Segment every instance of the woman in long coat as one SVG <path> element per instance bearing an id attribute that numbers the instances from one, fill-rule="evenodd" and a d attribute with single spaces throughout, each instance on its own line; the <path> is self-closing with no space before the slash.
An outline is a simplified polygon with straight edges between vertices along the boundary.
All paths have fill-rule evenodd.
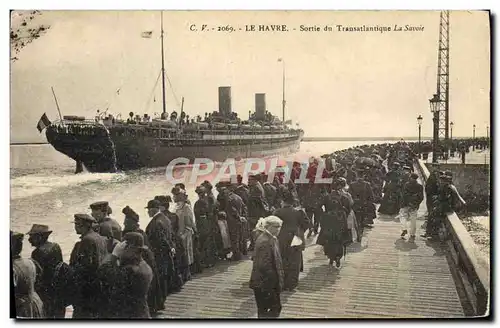
<path id="1" fill-rule="evenodd" d="M 340 194 L 343 198 L 342 203 L 346 211 L 347 217 L 347 221 L 349 240 L 348 244 L 352 243 L 354 237 L 359 243 L 361 240 L 362 234 L 359 227 L 353 208 L 354 202 L 352 196 L 348 191 L 348 187 L 346 178 L 340 177 L 338 180 L 338 186 Z"/>
<path id="2" fill-rule="evenodd" d="M 194 203 L 194 211 L 197 229 L 199 233 L 199 243 L 198 247 L 201 261 L 205 267 L 211 267 L 215 265 L 216 261 L 216 249 L 213 231 L 215 230 L 213 212 L 209 206 L 206 194 L 206 189 L 202 186 L 198 186 L 195 191 L 199 195 L 199 199 Z"/>
<path id="3" fill-rule="evenodd" d="M 191 279 L 191 270 L 194 262 L 193 241 L 193 235 L 196 231 L 194 219 L 194 214 L 190 204 L 187 203 L 187 196 L 183 190 L 175 186 L 172 190 L 173 197 L 176 204 L 175 213 L 178 218 L 177 234 L 183 246 L 187 260 L 188 269 L 184 269 L 183 278 L 185 282 Z"/>
<path id="4" fill-rule="evenodd" d="M 309 226 L 309 221 L 304 211 L 293 207 L 295 200 L 291 192 L 287 190 L 282 193 L 284 203 L 283 207 L 275 211 L 274 215 L 278 217 L 282 220 L 282 226 L 278 238 L 279 246 L 282 259 L 284 274 L 284 290 L 291 290 L 295 289 L 298 283 L 302 260 L 302 252 L 305 248 L 305 231 Z M 292 246 L 292 242 L 295 236 L 296 237 L 301 240 L 301 244 Z"/>
<path id="5" fill-rule="evenodd" d="M 335 261 L 337 269 L 340 265 L 340 260 L 345 254 L 345 245 L 349 239 L 346 210 L 342 204 L 342 197 L 338 190 L 333 190 L 330 194 L 325 196 L 322 203 L 326 207 L 322 217 L 322 227 L 316 243 L 323 246 L 325 255 L 329 258 L 331 266 Z"/>
<path id="6" fill-rule="evenodd" d="M 37 276 L 37 269 L 35 263 L 30 259 L 21 258 L 20 254 L 22 250 L 24 234 L 16 233 L 10 231 L 11 247 L 11 255 L 13 272 L 12 276 L 13 278 L 16 315 L 17 318 L 44 318 L 43 303 L 39 296 L 35 290 L 35 284 Z"/>
<path id="7" fill-rule="evenodd" d="M 399 166 L 399 162 L 394 162 L 393 165 L 393 170 L 392 170 L 386 174 L 385 183 L 383 190 L 384 194 L 378 212 L 382 214 L 389 215 L 394 215 L 398 214 L 401 206 L 401 196 L 402 190 L 400 174 L 398 170 Z"/>

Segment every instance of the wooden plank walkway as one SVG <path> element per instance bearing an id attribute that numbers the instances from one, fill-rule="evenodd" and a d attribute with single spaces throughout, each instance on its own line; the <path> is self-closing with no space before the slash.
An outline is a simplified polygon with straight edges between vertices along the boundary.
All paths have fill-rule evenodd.
<path id="1" fill-rule="evenodd" d="M 446 247 L 439 243 L 431 243 L 418 236 L 423 233 L 421 227 L 426 209 L 424 200 L 419 211 L 417 226 L 417 238 L 414 244 L 400 238 L 401 229 L 399 221 L 392 218 L 377 218 L 372 229 L 365 230 L 362 244 L 356 243 L 348 248 L 347 256 L 340 269 L 328 266 L 328 260 L 319 245 L 315 245 L 315 238 L 309 238 L 304 255 L 304 272 L 300 274 L 299 287 L 293 292 L 285 292 L 281 295 L 283 308 L 281 318 L 456 318 L 465 316 L 458 292 L 448 263 Z M 236 263 L 222 263 L 213 268 L 206 270 L 185 285 L 182 291 L 167 298 L 165 310 L 159 314 L 157 318 L 256 318 L 257 311 L 252 290 L 248 286 L 252 264 L 250 259 Z"/>

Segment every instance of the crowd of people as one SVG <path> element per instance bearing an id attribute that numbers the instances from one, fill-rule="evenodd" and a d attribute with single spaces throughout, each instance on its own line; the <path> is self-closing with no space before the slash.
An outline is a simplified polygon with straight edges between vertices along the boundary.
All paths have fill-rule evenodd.
<path id="1" fill-rule="evenodd" d="M 352 148 L 311 159 L 308 165 L 295 162 L 288 180 L 283 173 L 273 172 L 250 175 L 245 185 L 242 176 L 237 176 L 236 182 L 222 181 L 213 186 L 210 181 L 205 181 L 195 189 L 198 199 L 192 203 L 183 184 L 176 185 L 169 195 L 159 195 L 145 204 L 150 219 L 143 231 L 138 213 L 128 206 L 122 209 L 123 226 L 109 216 L 113 213 L 107 201 L 90 204 L 91 214 L 74 214 L 74 229 L 81 239 L 75 244 L 68 263 L 64 262 L 59 244 L 47 240 L 51 233 L 48 226 L 35 224 L 27 234 L 34 249 L 30 259 L 20 257 L 25 234 L 11 231 L 12 263 L 17 317 L 64 318 L 67 305 L 73 305 L 73 318 L 149 318 L 164 309 L 170 294 L 180 292 L 184 284 L 194 276 L 222 261 L 254 260 L 249 287 L 254 290 L 259 317 L 278 317 L 281 310 L 280 291 L 296 289 L 304 266 L 302 255 L 308 238 L 317 235 L 316 243 L 322 246 L 331 266 L 340 267 L 348 245 L 362 240 L 363 230 L 371 227 L 378 212 L 383 215 L 399 215 L 402 225 L 401 238 L 408 234 L 407 225 L 410 221 L 410 240 L 415 240 L 416 210 L 423 199 L 423 188 L 413 170 L 414 154 L 405 142 L 395 144 L 371 145 Z M 439 214 L 447 210 L 440 204 L 454 195 L 448 172 L 433 175 L 426 187 L 429 216 L 426 236 L 435 236 L 440 222 Z M 315 183 L 316 176 L 332 179 L 333 183 Z M 305 174 L 309 183 L 299 182 Z M 323 166 L 323 172 L 316 172 Z"/>

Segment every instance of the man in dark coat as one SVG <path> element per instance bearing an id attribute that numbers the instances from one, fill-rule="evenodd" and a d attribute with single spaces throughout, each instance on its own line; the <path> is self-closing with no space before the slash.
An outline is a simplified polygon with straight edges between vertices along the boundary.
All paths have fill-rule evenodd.
<path id="1" fill-rule="evenodd" d="M 258 318 L 278 318 L 281 312 L 281 305 L 280 294 L 283 289 L 284 283 L 284 277 L 281 257 L 277 237 L 281 228 L 281 220 L 275 216 L 264 218 L 264 231 L 258 236 L 255 246 L 255 252 L 253 258 L 253 264 L 249 286 L 254 292 L 256 302 L 258 310 Z"/>
<path id="2" fill-rule="evenodd" d="M 42 270 L 41 278 L 36 290 L 43 302 L 44 306 L 44 311 L 47 318 L 64 318 L 65 314 L 65 307 L 63 295 L 59 295 L 53 285 L 54 277 L 56 274 L 56 269 L 63 260 L 60 246 L 56 243 L 48 241 L 48 237 L 52 232 L 47 225 L 34 224 L 28 233 L 29 241 L 35 249 L 32 252 L 31 259 L 36 261 Z"/>
<path id="3" fill-rule="evenodd" d="M 97 221 L 99 225 L 99 233 L 103 236 L 108 238 L 112 238 L 119 241 L 122 239 L 122 229 L 117 221 L 109 217 L 109 209 L 110 211 L 109 203 L 105 201 L 101 201 L 90 204 L 91 214 Z"/>
<path id="4" fill-rule="evenodd" d="M 151 220 L 147 226 L 145 231 L 155 258 L 161 287 L 161 294 L 163 297 L 163 304 L 165 301 L 167 296 L 169 279 L 169 273 L 171 273 L 173 268 L 173 257 L 176 251 L 172 239 L 173 232 L 169 230 L 168 218 L 160 212 L 160 202 L 156 200 L 150 200 L 147 205 L 148 213 L 151 218 Z"/>
<path id="5" fill-rule="evenodd" d="M 247 251 L 242 248 L 243 244 L 242 231 L 242 223 L 241 219 L 245 214 L 246 210 L 246 206 L 240 197 L 232 192 L 228 189 L 223 187 L 221 190 L 220 196 L 221 204 L 224 204 L 224 210 L 227 216 L 227 220 L 229 231 L 232 247 L 232 253 L 233 251 L 232 260 L 236 261 L 241 260 L 242 253 Z"/>
<path id="6" fill-rule="evenodd" d="M 129 232 L 123 237 L 126 242 L 126 247 L 120 257 L 120 265 L 117 274 L 116 285 L 111 302 L 115 304 L 117 310 L 114 317 L 124 319 L 137 319 L 135 318 L 147 319 L 151 317 L 148 305 L 148 293 L 153 276 L 152 270 L 142 257 L 143 251 L 146 247 L 143 238 L 142 234 L 135 232 Z"/>
<path id="7" fill-rule="evenodd" d="M 99 311 L 100 290 L 97 282 L 97 269 L 102 264 L 105 257 L 108 253 L 105 238 L 96 233 L 92 228 L 96 221 L 94 218 L 86 214 L 75 214 L 74 217 L 75 232 L 81 236 L 81 240 L 75 244 L 70 259 L 70 265 L 73 269 L 74 299 L 72 303 L 74 308 L 73 318 L 78 319 L 82 319 L 97 318 Z"/>

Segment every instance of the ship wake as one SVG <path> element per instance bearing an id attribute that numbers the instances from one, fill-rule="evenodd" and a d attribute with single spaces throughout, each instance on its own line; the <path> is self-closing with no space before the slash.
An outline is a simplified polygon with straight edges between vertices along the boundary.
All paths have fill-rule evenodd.
<path id="1" fill-rule="evenodd" d="M 121 173 L 82 173 L 77 175 L 50 175 L 37 174 L 27 175 L 15 178 L 10 181 L 11 195 L 11 199 L 18 199 L 51 192 L 57 189 L 68 187 L 80 186 L 93 183 L 104 183 L 120 181 L 124 179 L 125 175 Z"/>

